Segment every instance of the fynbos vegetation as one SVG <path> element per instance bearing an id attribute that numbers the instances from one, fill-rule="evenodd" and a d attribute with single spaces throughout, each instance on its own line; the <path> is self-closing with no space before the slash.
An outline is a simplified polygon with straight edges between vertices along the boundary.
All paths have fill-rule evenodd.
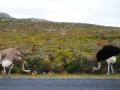
<path id="1" fill-rule="evenodd" d="M 11 47 L 17 47 L 24 55 L 27 62 L 26 63 L 26 67 L 29 68 L 34 71 L 35 69 L 38 73 L 45 72 L 53 71 L 56 72 L 61 72 L 66 71 L 72 73 L 84 72 L 89 73 L 91 72 L 91 68 L 96 64 L 96 58 L 95 56 L 98 50 L 102 48 L 105 45 L 111 44 L 120 47 L 120 28 L 118 27 L 109 27 L 96 25 L 79 23 L 63 23 L 53 22 L 41 19 L 25 19 L 5 18 L 0 18 L 0 50 Z M 119 71 L 120 62 L 116 62 L 116 69 Z M 107 67 L 103 67 L 101 68 L 105 68 Z"/>

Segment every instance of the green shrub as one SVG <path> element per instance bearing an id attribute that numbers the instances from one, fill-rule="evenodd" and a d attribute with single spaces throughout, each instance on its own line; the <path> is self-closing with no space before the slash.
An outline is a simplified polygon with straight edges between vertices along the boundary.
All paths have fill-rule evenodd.
<path id="1" fill-rule="evenodd" d="M 44 72 L 48 72 L 52 70 L 52 68 L 51 64 L 52 64 L 51 60 L 48 58 L 44 58 L 43 61 L 43 70 Z"/>
<path id="2" fill-rule="evenodd" d="M 72 61 L 67 65 L 66 70 L 71 73 L 78 72 L 80 72 L 81 66 L 80 67 L 81 63 L 79 60 L 74 60 Z"/>
<path id="3" fill-rule="evenodd" d="M 63 63 L 60 59 L 56 58 L 52 63 L 51 67 L 52 65 L 52 70 L 55 72 L 59 72 L 59 73 L 63 71 L 64 71 L 64 65 L 65 67 L 64 62 Z"/>
<path id="4" fill-rule="evenodd" d="M 56 72 L 61 72 L 65 70 L 68 62 L 71 62 L 68 60 L 70 60 L 72 53 L 68 50 L 64 50 L 59 49 L 56 51 L 56 55 L 54 59 L 54 61 L 53 59 L 51 66 L 52 64 L 52 70 Z"/>
<path id="5" fill-rule="evenodd" d="M 70 57 L 67 61 L 67 65 L 66 70 L 71 73 L 78 72 L 82 71 L 81 70 L 81 65 L 83 61 L 82 62 L 81 53 L 79 50 L 74 50 L 71 55 L 71 59 Z"/>
<path id="6" fill-rule="evenodd" d="M 33 56 L 28 56 L 27 55 L 26 60 L 28 64 L 27 67 L 32 71 L 36 70 L 37 71 L 40 73 L 41 71 L 42 73 L 43 65 L 43 59 L 42 61 L 43 57 L 42 59 L 41 55 L 37 55 Z"/>
<path id="7" fill-rule="evenodd" d="M 56 55 L 56 59 L 63 63 L 64 65 L 64 69 L 66 67 L 67 63 L 71 62 L 69 61 L 72 55 L 72 54 L 73 53 L 68 50 L 57 50 Z"/>
<path id="8" fill-rule="evenodd" d="M 17 73 L 17 74 L 21 73 L 21 68 L 17 66 L 14 66 L 12 70 L 10 71 L 13 73 Z"/>

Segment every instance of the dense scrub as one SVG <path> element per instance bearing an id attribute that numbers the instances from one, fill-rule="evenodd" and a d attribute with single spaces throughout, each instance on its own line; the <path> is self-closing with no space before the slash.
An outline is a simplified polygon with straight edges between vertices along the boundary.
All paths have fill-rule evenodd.
<path id="1" fill-rule="evenodd" d="M 31 69 L 32 70 L 37 70 L 39 73 L 44 72 L 54 71 L 55 72 L 60 72 L 67 71 L 71 73 L 76 73 L 81 72 L 90 73 L 92 68 L 92 67 L 96 65 L 96 58 L 95 56 L 98 50 L 102 48 L 105 45 L 111 44 L 120 47 L 120 29 L 116 27 L 109 27 L 93 25 L 89 24 L 71 23 L 60 23 L 45 21 L 37 22 L 39 21 L 32 21 L 35 19 L 23 19 L 19 20 L 15 19 L 0 19 L 0 50 L 11 47 L 16 47 L 21 50 L 25 57 L 26 63 L 26 67 Z M 120 62 L 117 62 L 116 67 L 117 70 L 119 71 Z M 105 66 L 101 68 L 106 68 Z M 120 61 L 119 56 L 118 59 Z"/>

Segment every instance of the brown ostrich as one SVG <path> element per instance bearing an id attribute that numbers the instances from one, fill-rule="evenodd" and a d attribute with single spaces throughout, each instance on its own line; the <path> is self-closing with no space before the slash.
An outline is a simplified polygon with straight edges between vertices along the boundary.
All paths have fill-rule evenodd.
<path id="1" fill-rule="evenodd" d="M 6 74 L 6 68 L 8 68 L 9 69 L 8 76 L 10 76 L 11 70 L 13 67 L 15 65 L 19 63 L 22 67 L 22 70 L 25 72 L 30 73 L 30 70 L 25 70 L 24 65 L 23 55 L 22 54 L 18 49 L 14 48 L 10 48 L 2 50 L 0 52 L 0 64 L 2 64 L 3 69 L 4 67 L 4 73 L 3 71 L 4 75 L 5 78 Z"/>

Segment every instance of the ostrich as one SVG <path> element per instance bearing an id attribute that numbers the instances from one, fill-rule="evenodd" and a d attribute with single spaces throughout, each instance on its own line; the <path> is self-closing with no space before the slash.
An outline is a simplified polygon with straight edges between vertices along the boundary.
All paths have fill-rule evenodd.
<path id="1" fill-rule="evenodd" d="M 11 70 L 13 67 L 15 65 L 19 63 L 21 66 L 22 64 L 22 70 L 25 72 L 30 73 L 30 70 L 25 70 L 24 65 L 23 55 L 21 53 L 18 49 L 14 48 L 10 48 L 2 50 L 0 52 L 0 64 L 2 64 L 2 66 L 4 69 L 4 78 L 6 74 L 6 68 L 8 68 L 9 69 L 8 76 L 10 76 Z"/>
<path id="2" fill-rule="evenodd" d="M 93 71 L 96 71 L 100 69 L 101 67 L 101 61 L 106 61 L 108 65 L 107 75 L 111 74 L 110 73 L 110 67 L 113 75 L 114 73 L 114 72 L 112 64 L 114 64 L 116 61 L 116 55 L 120 54 L 120 48 L 115 46 L 109 45 L 107 45 L 105 46 L 99 51 L 98 52 L 96 56 L 98 63 L 98 67 L 93 67 Z"/>

